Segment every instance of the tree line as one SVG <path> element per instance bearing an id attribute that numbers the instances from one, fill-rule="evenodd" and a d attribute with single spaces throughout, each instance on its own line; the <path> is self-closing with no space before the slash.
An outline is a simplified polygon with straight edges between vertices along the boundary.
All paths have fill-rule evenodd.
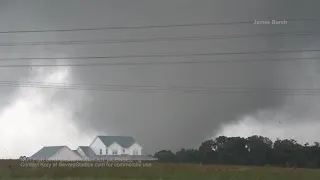
<path id="1" fill-rule="evenodd" d="M 293 139 L 283 139 L 285 140 L 278 139 L 274 142 L 266 137 L 265 137 L 255 135 L 247 138 L 220 136 L 213 140 L 208 140 L 202 143 L 198 149 L 182 149 L 175 153 L 169 150 L 162 150 L 155 153 L 154 157 L 158 158 L 158 161 L 163 162 L 197 163 L 208 164 L 223 164 L 246 165 L 269 165 L 291 167 L 320 168 L 320 143 L 316 142 L 312 145 L 308 143 L 302 145 Z"/>

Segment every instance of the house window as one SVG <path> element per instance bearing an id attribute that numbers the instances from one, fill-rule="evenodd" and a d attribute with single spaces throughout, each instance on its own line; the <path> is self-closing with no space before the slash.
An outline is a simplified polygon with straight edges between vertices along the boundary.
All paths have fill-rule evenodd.
<path id="1" fill-rule="evenodd" d="M 106 154 L 108 154 L 108 149 L 106 147 Z"/>
<path id="2" fill-rule="evenodd" d="M 102 155 L 102 149 L 100 149 L 100 155 Z"/>
<path id="3" fill-rule="evenodd" d="M 117 150 L 113 150 L 112 153 L 113 155 L 117 155 L 118 153 L 118 151 Z"/>
<path id="4" fill-rule="evenodd" d="M 133 151 L 133 155 L 138 155 L 138 150 L 134 149 Z"/>

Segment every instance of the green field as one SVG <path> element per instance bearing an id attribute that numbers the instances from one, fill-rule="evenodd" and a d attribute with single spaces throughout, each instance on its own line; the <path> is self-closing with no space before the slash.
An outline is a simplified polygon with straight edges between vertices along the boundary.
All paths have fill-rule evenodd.
<path id="1" fill-rule="evenodd" d="M 80 168 L 68 167 L 21 167 L 20 161 L 6 160 L 2 160 L 0 163 L 0 179 L 64 179 L 75 180 L 110 179 L 116 180 L 125 179 L 130 180 L 155 179 L 159 180 L 170 179 L 187 180 L 191 179 L 198 180 L 273 180 L 299 180 L 303 179 L 312 180 L 320 180 L 320 170 L 310 169 L 279 168 L 277 167 L 262 167 L 240 166 L 214 165 L 184 164 L 148 163 L 142 164 L 147 167 L 101 167 L 99 168 L 95 167 L 91 168 L 87 167 Z"/>

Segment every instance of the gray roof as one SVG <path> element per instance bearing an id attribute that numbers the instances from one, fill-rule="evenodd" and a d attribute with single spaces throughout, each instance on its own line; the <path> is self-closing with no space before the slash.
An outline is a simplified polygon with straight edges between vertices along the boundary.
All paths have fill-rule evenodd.
<path id="1" fill-rule="evenodd" d="M 74 153 L 81 157 L 81 155 L 76 151 L 78 150 L 72 150 Z"/>
<path id="2" fill-rule="evenodd" d="M 86 146 L 79 146 L 79 148 L 83 151 L 86 156 L 90 158 L 94 158 L 96 156 L 95 152 L 90 148 L 92 147 Z"/>
<path id="3" fill-rule="evenodd" d="M 108 147 L 109 146 L 115 142 L 116 142 L 124 148 L 127 148 L 134 144 L 136 142 L 134 138 L 133 137 L 123 136 L 98 136 L 98 137 L 105 145 L 106 146 Z"/>
<path id="4" fill-rule="evenodd" d="M 62 149 L 68 146 L 47 146 L 49 147 L 44 147 L 36 153 L 30 157 L 33 159 L 47 159 L 51 157 Z"/>

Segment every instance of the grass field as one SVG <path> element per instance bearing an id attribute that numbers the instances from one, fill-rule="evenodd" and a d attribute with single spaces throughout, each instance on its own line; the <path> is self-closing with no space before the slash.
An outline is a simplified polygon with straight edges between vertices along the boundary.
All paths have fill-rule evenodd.
<path id="1" fill-rule="evenodd" d="M 146 167 L 84 167 L 80 168 L 70 167 L 61 167 L 66 165 L 62 163 L 60 167 L 22 167 L 20 161 L 12 160 L 0 160 L 0 179 L 28 179 L 32 180 L 41 179 L 58 179 L 81 180 L 106 179 L 118 180 L 122 179 L 133 180 L 151 179 L 160 180 L 170 179 L 185 180 L 192 180 L 190 179 L 199 180 L 299 180 L 303 179 L 312 180 L 320 180 L 320 170 L 270 167 L 231 166 L 188 164 L 177 164 L 155 163 L 150 164 L 148 163 L 142 164 Z"/>

